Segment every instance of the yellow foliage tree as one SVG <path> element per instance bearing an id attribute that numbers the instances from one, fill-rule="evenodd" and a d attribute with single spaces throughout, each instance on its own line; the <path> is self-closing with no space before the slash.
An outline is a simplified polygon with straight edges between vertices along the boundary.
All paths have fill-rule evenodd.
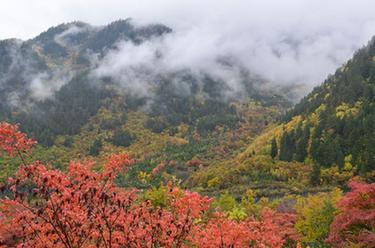
<path id="1" fill-rule="evenodd" d="M 299 218 L 295 226 L 297 230 L 301 235 L 303 237 L 302 241 L 307 244 L 317 246 L 324 246 L 325 239 L 328 237 L 329 229 L 330 225 L 338 211 L 336 207 L 337 203 L 342 196 L 342 192 L 339 188 L 335 188 L 329 193 L 320 193 L 306 197 L 306 198 L 301 197 L 297 199 L 296 208 Z"/>

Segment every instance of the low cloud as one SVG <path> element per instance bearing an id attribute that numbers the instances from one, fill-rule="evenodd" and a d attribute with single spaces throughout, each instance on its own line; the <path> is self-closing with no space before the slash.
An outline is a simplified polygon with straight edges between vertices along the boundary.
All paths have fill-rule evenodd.
<path id="1" fill-rule="evenodd" d="M 93 74 L 100 76 L 113 76 L 124 88 L 143 96 L 150 92 L 150 85 L 154 82 L 157 75 L 164 75 L 187 70 L 199 81 L 207 75 L 216 80 L 225 82 L 227 89 L 226 95 L 230 97 L 238 95 L 242 93 L 246 84 L 254 83 L 259 87 L 271 89 L 288 87 L 294 89 L 295 100 L 309 92 L 313 87 L 319 84 L 331 73 L 352 56 L 353 52 L 365 44 L 361 43 L 355 43 L 355 39 L 348 39 L 350 34 L 341 33 L 334 29 L 320 32 L 305 30 L 301 27 L 278 30 L 264 30 L 260 27 L 254 27 L 247 32 L 241 29 L 229 28 L 224 32 L 213 32 L 210 28 L 195 27 L 184 30 L 176 30 L 171 34 L 136 45 L 128 41 L 120 41 L 99 63 Z"/>
<path id="2" fill-rule="evenodd" d="M 54 93 L 58 91 L 61 87 L 69 82 L 73 78 L 74 74 L 72 71 L 66 70 L 55 70 L 57 71 L 39 73 L 30 77 L 31 80 L 29 85 L 30 97 L 34 100 L 40 101 L 52 97 Z"/>
<path id="3" fill-rule="evenodd" d="M 202 81 L 208 76 L 214 80 L 224 82 L 225 87 L 223 87 L 224 96 L 231 97 L 243 91 L 243 87 L 242 83 L 244 75 L 241 75 L 241 68 L 234 64 L 229 64 L 231 58 L 225 59 L 222 54 L 205 54 L 203 51 L 212 52 L 211 48 L 204 48 L 202 43 L 194 45 L 185 43 L 191 41 L 188 37 L 182 36 L 178 33 L 172 33 L 136 45 L 130 41 L 120 41 L 115 48 L 111 50 L 100 60 L 95 62 L 96 67 L 91 74 L 95 77 L 111 77 L 125 89 L 138 96 L 152 98 L 153 89 L 159 80 L 163 78 L 170 80 L 177 94 L 185 95 L 190 94 L 190 83 L 183 78 L 187 74 L 193 77 L 196 82 L 202 86 Z M 200 51 L 192 51 L 192 49 L 203 49 Z"/>
<path id="4" fill-rule="evenodd" d="M 169 26 L 174 32 L 161 39 L 155 39 L 137 46 L 125 41 L 119 42 L 117 48 L 112 50 L 100 61 L 94 62 L 98 66 L 94 72 L 97 76 L 104 75 L 116 77 L 124 87 L 140 95 L 150 92 L 149 86 L 155 75 L 189 69 L 198 79 L 208 73 L 213 77 L 226 82 L 228 92 L 235 95 L 242 90 L 247 79 L 243 72 L 263 78 L 270 88 L 293 86 L 300 98 L 321 82 L 347 60 L 375 34 L 375 17 L 373 13 L 375 2 L 371 0 L 334 0 L 330 1 L 288 0 L 281 1 L 273 0 L 258 1 L 254 0 L 224 0 L 220 1 L 208 0 L 204 1 L 196 0 L 137 0 L 121 1 L 117 0 L 99 1 L 70 0 L 49 2 L 36 0 L 32 4 L 25 0 L 16 0 L 4 5 L 0 13 L 4 20 L 0 25 L 4 25 L 4 33 L 13 34 L 22 38 L 35 35 L 53 24 L 75 20 L 80 20 L 96 25 L 102 25 L 117 19 L 133 18 L 139 25 L 158 22 Z M 189 88 L 184 86 L 180 88 L 186 91 Z M 77 32 L 81 31 L 72 29 L 68 32 Z M 17 22 L 8 22 L 16 18 Z M 9 18 L 16 13 L 17 17 Z M 231 61 L 230 66 L 225 61 Z"/>
<path id="5" fill-rule="evenodd" d="M 0 65 L 4 71 L 0 76 L 0 90 L 5 90 L 9 106 L 16 108 L 20 107 L 27 108 L 31 106 L 36 101 L 41 101 L 53 97 L 54 93 L 58 91 L 63 86 L 67 84 L 74 76 L 75 72 L 70 65 L 63 66 L 52 68 L 44 68 L 44 66 L 40 67 L 39 62 L 35 58 L 34 49 L 32 45 L 26 49 L 22 48 L 25 43 L 19 40 L 9 40 L 5 46 L 3 46 L 6 62 Z M 61 35 L 59 39 L 64 38 Z"/>
<path id="6" fill-rule="evenodd" d="M 74 49 L 74 46 L 75 44 L 71 42 L 72 37 L 73 37 L 80 34 L 81 33 L 90 31 L 92 28 L 91 26 L 82 24 L 84 26 L 80 26 L 76 25 L 73 23 L 74 24 L 70 24 L 70 27 L 66 29 L 66 30 L 59 34 L 55 35 L 54 40 L 56 43 L 64 47 L 68 46 L 70 49 Z"/>

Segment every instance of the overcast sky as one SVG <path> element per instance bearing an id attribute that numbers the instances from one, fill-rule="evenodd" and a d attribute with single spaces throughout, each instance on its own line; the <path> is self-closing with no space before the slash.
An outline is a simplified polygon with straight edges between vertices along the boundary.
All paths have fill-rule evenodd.
<path id="1" fill-rule="evenodd" d="M 374 24 L 375 17 L 374 13 L 375 1 L 367 0 L 238 0 L 99 0 L 2 0 L 0 11 L 0 39 L 15 37 L 25 39 L 33 37 L 50 26 L 65 22 L 76 20 L 86 21 L 92 24 L 101 25 L 117 19 L 131 17 L 139 21 L 151 22 L 156 21 L 165 23 L 176 28 L 189 28 L 193 26 L 202 26 L 213 25 L 217 26 L 216 31 L 226 28 L 235 24 L 236 28 L 251 31 L 250 27 L 262 27 L 269 31 L 273 29 L 284 29 L 289 30 L 293 28 L 307 29 L 313 31 L 325 31 L 332 29 L 338 32 L 346 32 L 351 31 L 353 36 L 370 36 L 375 29 Z"/>
<path id="2" fill-rule="evenodd" d="M 266 76 L 270 81 L 301 83 L 308 85 L 307 90 L 321 82 L 326 76 L 351 57 L 354 51 L 364 45 L 375 33 L 375 0 L 369 0 L 227 0 L 31 0 L 1 0 L 0 17 L 0 39 L 15 37 L 25 39 L 33 37 L 50 27 L 61 23 L 78 20 L 97 25 L 103 25 L 118 19 L 133 18 L 135 22 L 142 23 L 158 22 L 170 26 L 178 35 L 170 40 L 168 47 L 172 50 L 171 55 L 181 57 L 182 65 L 195 66 L 211 65 L 218 57 L 229 55 L 234 57 L 252 71 Z"/>

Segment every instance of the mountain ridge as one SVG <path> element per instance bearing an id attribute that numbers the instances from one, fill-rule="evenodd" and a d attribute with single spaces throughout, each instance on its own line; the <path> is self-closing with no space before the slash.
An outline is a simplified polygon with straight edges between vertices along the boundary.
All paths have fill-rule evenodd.
<path id="1" fill-rule="evenodd" d="M 226 70 L 238 70 L 243 90 L 235 93 L 223 79 L 215 77 L 206 71 L 197 75 L 188 69 L 149 74 L 149 69 L 127 67 L 116 74 L 96 76 L 94 72 L 100 62 L 118 51 L 118 46 L 127 45 L 136 50 L 144 40 L 149 44 L 173 31 L 164 25 L 133 26 L 130 20 L 122 20 L 110 24 L 90 33 L 92 26 L 82 23 L 74 22 L 53 27 L 33 39 L 18 44 L 16 51 L 19 63 L 8 67 L 0 63 L 0 68 L 9 69 L 10 73 L 3 73 L 11 79 L 0 85 L 0 93 L 7 101 L 0 103 L 0 119 L 15 123 L 22 123 L 21 129 L 40 142 L 34 157 L 41 161 L 47 161 L 51 157 L 56 158 L 56 166 L 63 168 L 72 159 L 87 157 L 100 161 L 113 151 L 124 151 L 134 156 L 137 162 L 129 176 L 129 180 L 122 179 L 124 185 L 135 184 L 139 187 L 146 187 L 138 180 L 142 173 L 150 174 L 153 168 L 161 163 L 165 164 L 164 173 L 151 181 L 155 186 L 162 180 L 175 176 L 183 182 L 194 172 L 226 157 L 232 157 L 265 128 L 276 121 L 279 117 L 291 104 L 289 100 L 281 94 L 266 88 L 259 87 L 265 80 L 222 58 L 221 62 Z M 95 58 L 86 59 L 82 54 L 87 47 L 98 48 Z M 145 87 L 140 95 L 133 91 L 135 82 Z M 156 61 L 161 54 L 157 50 L 152 53 Z M 123 78 L 129 73 L 132 77 Z M 24 73 L 29 64 L 28 73 Z"/>

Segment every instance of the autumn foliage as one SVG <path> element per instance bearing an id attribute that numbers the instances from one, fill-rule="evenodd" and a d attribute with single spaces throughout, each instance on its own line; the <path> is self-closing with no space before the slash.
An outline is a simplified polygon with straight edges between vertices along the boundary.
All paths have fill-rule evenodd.
<path id="1" fill-rule="evenodd" d="M 93 161 L 71 162 L 65 172 L 52 168 L 37 161 L 27 164 L 23 158 L 24 154 L 30 152 L 32 147 L 36 143 L 18 130 L 18 126 L 5 123 L 0 123 L 0 150 L 13 156 L 18 155 L 23 159 L 15 178 L 10 178 L 1 188 L 0 209 L 0 247 L 57 247 L 78 248 L 103 247 L 107 248 L 118 247 L 140 248 L 147 247 L 220 247 L 224 248 L 259 247 L 295 247 L 300 239 L 294 228 L 297 218 L 296 213 L 278 212 L 264 208 L 258 217 L 250 216 L 241 220 L 231 218 L 225 213 L 213 208 L 211 204 L 212 199 L 187 191 L 182 190 L 170 183 L 146 194 L 136 189 L 118 187 L 115 182 L 118 175 L 132 168 L 132 160 L 125 154 L 115 154 L 108 157 L 106 163 L 99 169 Z M 353 243 L 368 247 L 374 247 L 375 193 L 375 186 L 356 182 L 350 184 L 352 190 L 339 204 L 341 212 L 333 221 L 329 241 L 333 246 L 341 247 Z"/>
<path id="2" fill-rule="evenodd" d="M 268 209 L 265 209 L 260 220 L 249 218 L 244 221 L 240 222 L 226 218 L 225 214 L 217 213 L 206 225 L 198 225 L 193 233 L 192 238 L 193 243 L 200 247 L 214 248 L 218 247 L 222 248 L 231 247 L 282 247 L 289 241 L 295 242 L 298 238 L 293 227 L 293 223 L 295 216 L 287 214 L 278 214 Z"/>
<path id="3" fill-rule="evenodd" d="M 215 213 L 213 218 L 203 221 L 205 213 L 209 210 L 211 199 L 187 191 L 183 191 L 170 184 L 166 187 L 168 202 L 167 206 L 155 206 L 150 199 L 140 197 L 137 189 L 126 189 L 117 187 L 114 181 L 118 174 L 129 169 L 132 163 L 131 159 L 125 154 L 117 154 L 109 157 L 101 172 L 92 170 L 95 163 L 90 161 L 78 162 L 71 162 L 66 173 L 54 169 L 50 169 L 45 165 L 37 161 L 28 165 L 22 164 L 15 178 L 10 178 L 7 185 L 2 186 L 2 191 L 5 195 L 0 202 L 0 246 L 5 247 L 148 247 L 188 247 L 193 245 L 200 247 L 216 247 L 216 241 L 221 240 L 220 247 L 247 247 L 250 242 L 259 247 L 266 245 L 280 248 L 284 241 L 284 237 L 280 236 L 279 226 L 271 221 L 272 216 L 265 216 L 261 221 L 249 220 L 240 224 L 226 218 L 223 214 Z M 0 146 L 2 150 L 12 155 L 29 151 L 34 142 L 18 131 L 18 127 L 2 122 L 1 127 Z"/>
<path id="4" fill-rule="evenodd" d="M 171 199 L 169 208 L 154 208 L 149 201 L 137 201 L 136 190 L 118 189 L 113 182 L 113 176 L 118 167 L 113 166 L 129 166 L 129 161 L 126 155 L 110 157 L 103 174 L 94 172 L 89 168 L 94 164 L 89 162 L 84 163 L 72 162 L 66 174 L 56 170 L 47 170 L 45 166 L 39 163 L 32 164 L 21 169 L 17 175 L 18 179 L 10 181 L 10 186 L 13 196 L 13 200 L 3 200 L 1 210 L 4 221 L 1 231 L 2 241 L 5 246 L 21 244 L 27 247 L 151 247 L 155 246 L 164 247 L 181 247 L 192 227 L 193 221 L 208 209 L 209 199 L 194 193 L 182 192 L 175 188 L 170 188 Z"/>
<path id="5" fill-rule="evenodd" d="M 375 183 L 369 184 L 353 180 L 348 184 L 352 191 L 346 194 L 346 195 L 339 203 L 339 208 L 342 212 L 337 215 L 331 225 L 329 238 L 328 241 L 333 247 L 348 247 L 352 245 L 354 247 L 375 247 Z"/>
<path id="6" fill-rule="evenodd" d="M 31 148 L 32 145 L 36 144 L 36 141 L 33 140 L 26 137 L 26 135 L 19 131 L 18 126 L 19 125 L 12 125 L 8 123 L 4 122 L 1 122 L 3 123 L 0 123 L 0 151 L 4 151 L 8 153 L 10 155 L 15 155 L 15 152 L 20 153 L 29 152 Z"/>

